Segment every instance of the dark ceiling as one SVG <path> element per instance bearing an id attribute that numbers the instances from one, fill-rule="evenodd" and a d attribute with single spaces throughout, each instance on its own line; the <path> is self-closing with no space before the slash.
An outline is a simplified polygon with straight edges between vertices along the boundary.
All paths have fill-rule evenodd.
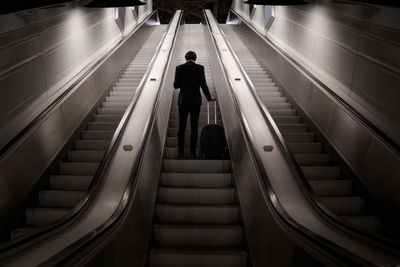
<path id="1" fill-rule="evenodd" d="M 232 0 L 206 0 L 202 1 L 196 0 L 153 0 L 153 5 L 154 9 L 158 11 L 161 23 L 168 23 L 175 11 L 175 10 L 180 9 L 184 10 L 185 23 L 201 23 L 202 11 L 204 9 L 211 9 L 217 18 L 220 23 L 225 23 Z"/>

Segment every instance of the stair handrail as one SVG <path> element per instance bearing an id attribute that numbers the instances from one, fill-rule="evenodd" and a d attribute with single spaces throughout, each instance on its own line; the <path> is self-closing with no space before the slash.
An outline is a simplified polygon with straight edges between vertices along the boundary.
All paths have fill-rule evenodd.
<path id="1" fill-rule="evenodd" d="M 230 11 L 236 16 L 244 23 L 263 40 L 286 57 L 288 61 L 292 63 L 308 76 L 311 80 L 315 82 L 320 86 L 338 103 L 356 120 L 364 126 L 398 157 L 400 157 L 400 145 L 376 126 L 368 119 L 349 104 L 326 84 L 322 81 L 314 74 L 306 68 L 290 55 L 285 51 L 274 43 L 269 37 L 263 34 L 255 27 L 247 21 L 239 14 L 231 8 Z"/>
<path id="2" fill-rule="evenodd" d="M 0 254 L 3 254 L 28 242 L 34 241 L 39 238 L 43 239 L 55 234 L 55 231 L 59 232 L 67 228 L 80 219 L 81 215 L 86 211 L 96 196 L 104 177 L 106 171 L 111 161 L 116 148 L 116 144 L 120 140 L 122 133 L 126 126 L 129 118 L 136 104 L 144 86 L 148 79 L 149 74 L 155 62 L 156 57 L 160 51 L 163 42 L 171 25 L 169 24 L 159 43 L 146 71 L 137 87 L 136 93 L 130 102 L 113 136 L 109 145 L 89 186 L 84 198 L 79 201 L 64 217 L 48 225 L 36 227 L 32 232 L 5 243 L 4 245 L 0 247 Z M 147 124 L 142 136 L 147 136 L 148 126 Z M 143 144 L 140 145 L 139 151 L 139 155 L 141 155 L 143 151 Z M 136 161 L 132 170 L 136 170 L 138 164 Z M 98 232 L 89 234 L 92 239 Z M 151 18 L 150 14 L 145 20 Z M 125 194 L 122 200 L 126 200 Z M 179 20 L 180 20 L 182 15 L 181 13 Z M 18 252 L 13 252 L 11 253 L 15 254 Z M 137 177 L 135 175 L 131 177 Z M 151 13 L 154 14 L 155 11 Z"/>
<path id="3" fill-rule="evenodd" d="M 99 58 L 87 69 L 82 73 L 80 72 L 73 77 L 70 81 L 76 78 L 64 91 L 33 119 L 21 130 L 9 141 L 4 146 L 0 148 L 0 160 L 6 156 L 30 133 L 39 125 L 49 117 L 55 109 L 68 95 L 77 85 L 92 73 L 92 71 L 102 64 L 105 59 L 112 53 L 123 43 L 127 40 L 137 31 L 153 16 L 157 13 L 157 10 L 154 10 L 127 35 L 122 37 L 117 43 Z M 89 66 L 92 63 L 89 63 L 85 68 Z"/>
<path id="4" fill-rule="evenodd" d="M 255 149 L 254 139 L 248 126 L 247 120 L 240 109 L 237 97 L 233 90 L 234 85 L 227 73 L 226 69 L 219 51 L 216 47 L 216 42 L 209 25 L 208 27 L 216 50 L 218 59 L 223 67 L 223 71 L 228 82 L 230 93 L 234 101 L 234 106 L 240 119 L 240 125 L 244 134 L 252 155 L 256 161 L 257 169 L 265 186 L 264 197 L 267 203 L 273 206 L 279 218 L 280 218 L 298 234 L 310 240 L 316 241 L 321 246 L 334 251 L 338 258 L 343 258 L 343 255 L 346 255 L 346 261 L 350 260 L 350 262 L 360 264 L 366 266 L 363 264 L 371 265 L 372 263 L 359 256 L 348 251 L 326 239 L 314 233 L 296 222 L 289 216 L 280 203 L 268 178 L 268 176 L 259 154 Z M 258 105 L 275 138 L 284 152 L 284 156 L 288 163 L 293 173 L 297 177 L 302 190 L 309 201 L 324 218 L 328 216 L 324 214 L 332 214 L 332 218 L 336 216 L 326 209 L 312 190 L 304 175 L 284 141 L 282 136 L 277 126 L 265 106 L 260 106 L 261 99 L 254 86 L 249 79 L 241 64 L 239 67 L 248 84 L 251 89 L 253 97 L 257 100 Z M 233 52 L 232 46 L 226 41 L 226 37 L 221 29 L 220 31 L 229 49 Z M 394 250 L 390 247 L 384 246 L 387 250 L 394 254 L 399 255 L 398 251 Z M 339 228 L 335 220 L 326 220 L 336 228 Z M 236 62 L 240 62 L 234 52 L 233 54 Z M 208 26 L 209 21 L 207 15 L 204 14 Z M 344 226 L 340 225 L 342 229 L 348 228 L 345 223 Z M 220 30 L 220 26 L 217 23 L 217 26 Z M 296 172 L 298 168 L 301 172 Z"/>
<path id="5" fill-rule="evenodd" d="M 227 45 L 232 53 L 237 64 L 248 85 L 251 89 L 252 94 L 256 101 L 265 119 L 273 131 L 272 132 L 284 152 L 284 155 L 300 183 L 303 190 L 314 205 L 316 207 L 324 213 L 331 222 L 338 224 L 350 233 L 355 232 L 358 238 L 364 239 L 364 236 L 374 240 L 374 241 L 385 245 L 384 249 L 389 250 L 396 254 L 399 254 L 400 242 L 388 238 L 366 230 L 360 229 L 342 219 L 326 207 L 311 187 L 300 166 L 292 153 L 288 147 L 280 131 L 268 110 L 261 97 L 234 51 L 231 45 L 227 40 L 225 33 L 221 30 L 222 35 Z M 398 250 L 393 250 L 394 246 Z"/>

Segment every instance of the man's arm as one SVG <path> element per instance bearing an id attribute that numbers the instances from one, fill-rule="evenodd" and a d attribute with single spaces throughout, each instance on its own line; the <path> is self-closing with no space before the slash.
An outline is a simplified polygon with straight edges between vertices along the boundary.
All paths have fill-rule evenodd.
<path id="1" fill-rule="evenodd" d="M 204 94 L 206 97 L 208 101 L 213 101 L 214 99 L 211 95 L 209 91 L 209 89 L 207 85 L 205 75 L 204 66 L 201 66 L 200 71 L 200 85 Z"/>
<path id="2" fill-rule="evenodd" d="M 178 65 L 176 68 L 174 81 L 173 85 L 175 89 L 181 88 L 180 87 L 180 69 Z"/>

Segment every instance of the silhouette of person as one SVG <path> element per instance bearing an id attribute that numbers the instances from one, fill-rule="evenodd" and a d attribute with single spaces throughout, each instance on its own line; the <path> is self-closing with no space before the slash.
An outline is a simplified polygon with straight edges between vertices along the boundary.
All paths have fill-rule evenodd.
<path id="1" fill-rule="evenodd" d="M 176 69 L 174 83 L 174 88 L 176 89 L 180 88 L 178 99 L 179 118 L 178 141 L 178 159 L 183 159 L 184 155 L 185 133 L 188 115 L 190 114 L 191 131 L 190 138 L 190 159 L 196 159 L 196 149 L 198 133 L 198 123 L 201 105 L 202 101 L 200 91 L 200 86 L 208 101 L 212 102 L 216 100 L 210 93 L 206 81 L 204 69 L 204 66 L 195 63 L 197 56 L 194 51 L 188 51 L 185 55 L 186 63 L 177 66 Z"/>

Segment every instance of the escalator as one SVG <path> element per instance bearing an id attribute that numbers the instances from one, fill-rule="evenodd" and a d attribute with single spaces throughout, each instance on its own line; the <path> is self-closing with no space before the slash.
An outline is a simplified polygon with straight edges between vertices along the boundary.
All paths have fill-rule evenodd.
<path id="1" fill-rule="evenodd" d="M 221 25 L 228 40 L 261 98 L 278 127 L 284 139 L 294 156 L 297 162 L 300 166 L 312 189 L 329 209 L 346 221 L 362 229 L 372 232 L 379 232 L 380 224 L 379 218 L 368 213 L 365 199 L 353 190 L 353 182 L 346 176 L 346 172 L 333 162 L 332 157 L 326 150 L 313 132 L 311 127 L 307 124 L 299 113 L 285 96 L 279 87 L 273 80 L 266 66 L 262 65 L 252 53 L 240 37 L 235 31 L 235 27 L 231 25 Z"/>
<path id="2" fill-rule="evenodd" d="M 232 178 L 232 173 L 229 160 L 180 160 L 176 159 L 178 155 L 178 121 L 177 102 L 179 90 L 175 90 L 169 119 L 164 156 L 156 206 L 155 219 L 153 230 L 153 244 L 149 258 L 149 267 L 166 266 L 217 266 L 221 267 L 246 266 L 248 258 L 244 246 L 245 242 L 243 228 L 239 223 L 240 209 L 236 196 L 236 191 Z M 203 65 L 205 69 L 206 78 L 211 94 L 215 94 L 215 87 L 212 77 L 208 54 L 204 45 L 205 41 L 203 25 L 187 24 L 182 26 L 183 36 L 179 41 L 183 43 L 179 55 L 180 63 L 183 63 L 185 51 L 194 50 L 198 56 L 196 63 Z M 199 124 L 199 132 L 207 123 L 207 101 L 203 95 Z M 218 108 L 211 104 L 211 120 L 214 124 L 214 118 L 218 118 L 217 124 L 222 125 L 221 116 Z M 190 129 L 186 130 L 185 151 L 185 157 L 188 158 Z M 199 145 L 198 143 L 196 154 L 200 157 Z"/>
<path id="3" fill-rule="evenodd" d="M 376 244 L 347 231 L 328 220 L 309 200 L 308 196 L 297 181 L 279 146 L 270 133 L 271 129 L 261 114 L 244 81 L 244 77 L 230 54 L 218 26 L 208 10 L 204 24 L 179 26 L 183 12 L 176 13 L 165 36 L 163 43 L 156 51 L 156 61 L 152 62 L 140 95 L 128 118 L 123 118 L 124 127 L 113 145 L 114 149 L 107 164 L 101 174 L 102 180 L 92 200 L 73 222 L 39 240 L 33 240 L 28 248 L 18 248 L 8 257 L 0 257 L 0 264 L 14 266 L 35 265 L 102 266 L 358 266 L 384 265 L 397 262 L 398 256 Z M 177 160 L 177 137 L 178 115 L 176 102 L 178 91 L 171 88 L 176 65 L 182 63 L 186 50 L 195 50 L 198 55 L 198 63 L 205 66 L 207 81 L 211 91 L 217 95 L 218 105 L 214 114 L 214 105 L 210 104 L 211 118 L 217 117 L 217 123 L 224 126 L 230 150 L 231 160 Z M 326 156 L 314 155 L 321 151 L 321 144 L 309 144 L 311 139 L 297 136 L 297 130 L 306 128 L 299 119 L 285 118 L 297 115 L 295 110 L 283 98 L 279 89 L 270 81 L 264 82 L 266 95 L 275 99 L 266 103 L 274 117 L 286 117 L 276 121 L 281 129 L 296 129 L 295 134 L 290 134 L 292 151 L 299 151 L 297 158 L 308 165 L 326 163 Z M 249 58 L 250 54 L 245 51 L 251 69 L 258 73 L 254 78 L 269 79 L 256 60 Z M 126 103 L 120 97 L 127 92 L 123 89 L 112 106 L 106 109 L 115 112 Z M 208 122 L 205 97 L 201 108 L 199 130 Z M 341 186 L 327 178 L 326 183 L 333 183 L 334 190 L 343 186 L 350 190 L 348 180 Z M 327 185 L 312 185 L 315 190 L 333 190 Z M 185 158 L 188 150 L 190 129 L 186 129 Z M 197 156 L 201 157 L 198 144 Z M 313 136 L 306 132 L 305 136 Z"/>
<path id="4" fill-rule="evenodd" d="M 74 145 L 73 149 L 68 151 L 66 160 L 58 163 L 58 168 L 57 172 L 49 176 L 49 187 L 38 192 L 38 206 L 26 209 L 26 226 L 22 228 L 16 229 L 11 232 L 11 238 L 15 238 L 24 234 L 30 231 L 32 227 L 44 226 L 62 218 L 85 196 L 87 190 L 108 147 L 116 129 L 121 119 L 133 97 L 138 86 L 152 58 L 163 33 L 167 30 L 165 25 L 160 25 L 152 32 L 142 47 L 129 64 L 120 74 L 105 99 L 82 131 L 78 140 L 74 140 Z"/>

